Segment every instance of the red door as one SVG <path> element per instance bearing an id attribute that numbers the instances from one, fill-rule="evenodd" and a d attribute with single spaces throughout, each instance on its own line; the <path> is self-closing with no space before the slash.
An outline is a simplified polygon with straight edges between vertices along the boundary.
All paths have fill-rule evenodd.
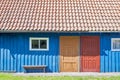
<path id="1" fill-rule="evenodd" d="M 81 63 L 80 67 L 82 68 L 80 68 L 82 72 L 99 72 L 100 70 L 100 41 L 99 36 L 82 36 L 81 39 Z"/>

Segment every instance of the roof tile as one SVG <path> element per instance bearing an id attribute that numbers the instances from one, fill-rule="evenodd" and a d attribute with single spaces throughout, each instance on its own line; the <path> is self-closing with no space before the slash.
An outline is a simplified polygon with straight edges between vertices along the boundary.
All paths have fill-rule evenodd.
<path id="1" fill-rule="evenodd" d="M 0 31 L 42 31 L 120 31 L 120 0 L 69 0 L 26 0 L 18 0 L 20 1 L 14 0 L 1 0 L 0 3 L 0 8 L 1 6 L 0 13 Z"/>

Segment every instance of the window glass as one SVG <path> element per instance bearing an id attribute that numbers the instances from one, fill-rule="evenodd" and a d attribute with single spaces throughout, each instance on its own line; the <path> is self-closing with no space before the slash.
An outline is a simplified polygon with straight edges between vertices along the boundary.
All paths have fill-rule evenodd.
<path id="1" fill-rule="evenodd" d="M 120 39 L 118 38 L 112 38 L 112 42 L 111 45 L 112 43 L 111 47 L 113 51 L 120 51 Z"/>
<path id="2" fill-rule="evenodd" d="M 120 40 L 114 40 L 113 43 L 113 49 L 120 49 Z"/>
<path id="3" fill-rule="evenodd" d="M 40 48 L 42 49 L 46 49 L 47 47 L 47 40 L 40 40 Z"/>
<path id="4" fill-rule="evenodd" d="M 48 38 L 30 38 L 30 50 L 48 50 L 49 48 L 49 42 L 48 44 L 49 40 Z"/>
<path id="5" fill-rule="evenodd" d="M 39 40 L 32 40 L 32 49 L 39 49 Z"/>

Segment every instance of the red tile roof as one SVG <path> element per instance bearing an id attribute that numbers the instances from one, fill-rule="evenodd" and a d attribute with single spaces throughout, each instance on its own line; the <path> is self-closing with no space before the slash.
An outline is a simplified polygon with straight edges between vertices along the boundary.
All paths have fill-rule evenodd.
<path id="1" fill-rule="evenodd" d="M 120 0 L 1 0 L 0 3 L 0 31 L 75 31 L 73 32 L 78 31 L 120 31 Z"/>

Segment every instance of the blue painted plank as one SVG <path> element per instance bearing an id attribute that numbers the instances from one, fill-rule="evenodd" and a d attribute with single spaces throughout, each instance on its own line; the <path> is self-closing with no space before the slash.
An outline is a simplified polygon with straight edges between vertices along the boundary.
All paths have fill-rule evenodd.
<path id="1" fill-rule="evenodd" d="M 108 61 L 109 63 L 109 59 L 108 56 L 109 58 L 108 54 L 109 56 L 108 51 L 106 51 L 105 62 L 105 68 L 106 72 L 110 72 L 108 71 L 109 69 L 108 68 L 109 66 Z"/>
<path id="2" fill-rule="evenodd" d="M 118 68 L 119 64 L 118 66 L 119 62 L 119 54 L 118 56 L 119 52 L 117 52 L 115 56 L 116 56 L 116 72 L 119 72 L 119 66 Z"/>
<path id="3" fill-rule="evenodd" d="M 120 73 L 120 51 L 118 55 L 119 56 L 118 59 L 119 60 L 118 65 L 119 71 Z"/>
<path id="4" fill-rule="evenodd" d="M 103 43 L 104 45 L 103 41 L 103 38 L 104 37 L 100 36 L 100 71 L 102 72 L 106 71 L 104 69 L 105 64 L 104 66 L 104 55 L 103 52 L 104 54 Z"/>
<path id="5" fill-rule="evenodd" d="M 115 58 L 114 57 L 115 53 L 113 51 L 112 56 L 112 72 L 115 72 Z"/>
<path id="6" fill-rule="evenodd" d="M 111 63 L 112 59 L 111 56 L 112 58 L 111 53 L 110 51 L 108 52 L 109 56 L 109 72 L 112 72 L 112 61 Z"/>
<path id="7" fill-rule="evenodd" d="M 14 62 L 14 68 L 15 66 L 14 71 L 17 71 L 16 67 L 17 69 L 17 54 L 14 54 L 14 59 L 15 57 Z"/>

